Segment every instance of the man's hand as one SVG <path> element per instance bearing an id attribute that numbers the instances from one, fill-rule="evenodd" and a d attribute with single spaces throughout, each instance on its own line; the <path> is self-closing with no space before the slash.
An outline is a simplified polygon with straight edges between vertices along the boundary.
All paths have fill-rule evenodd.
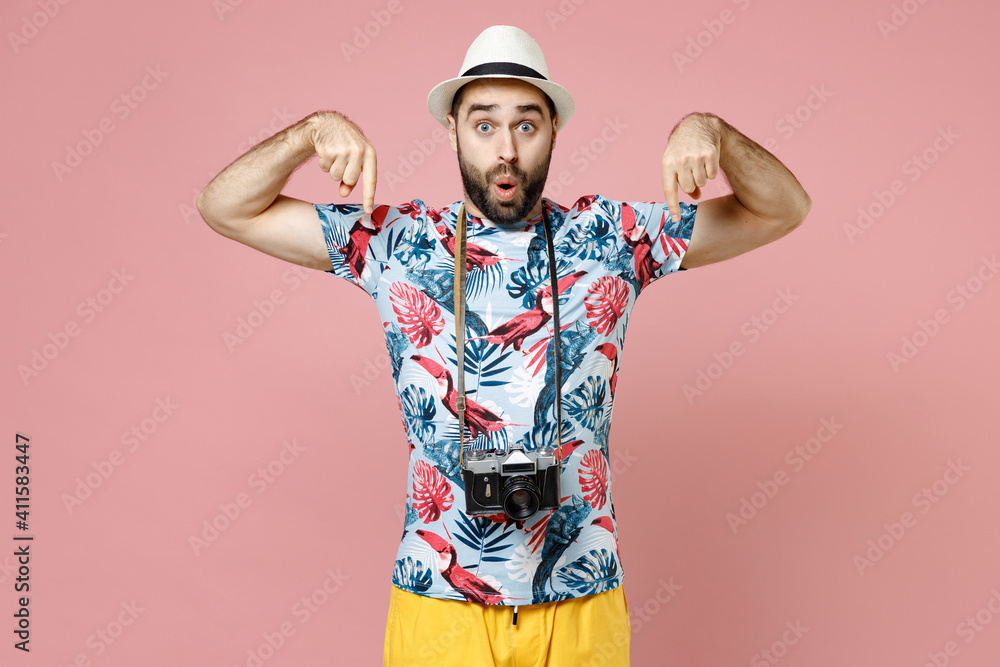
<path id="1" fill-rule="evenodd" d="M 689 242 L 680 266 L 685 269 L 725 260 L 781 238 L 802 223 L 811 208 L 811 200 L 793 175 L 777 158 L 717 116 L 707 113 L 693 113 L 683 118 L 671 133 L 663 159 L 663 179 L 667 205 L 674 223 L 680 220 L 678 187 L 697 200 L 702 196 L 701 188 L 722 172 L 733 193 L 699 202 Z"/>
<path id="2" fill-rule="evenodd" d="M 674 222 L 680 221 L 681 217 L 679 202 L 678 187 L 695 199 L 699 199 L 701 195 L 700 188 L 706 185 L 708 180 L 716 177 L 720 170 L 721 136 L 720 119 L 712 115 L 695 113 L 687 116 L 680 121 L 671 132 L 662 160 L 662 171 L 664 190 L 667 205 Z"/>
<path id="3" fill-rule="evenodd" d="M 319 166 L 324 172 L 328 172 L 334 182 L 340 181 L 339 195 L 345 198 L 349 196 L 359 180 L 359 176 L 363 176 L 363 202 L 365 212 L 370 214 L 374 209 L 374 203 L 377 173 L 375 149 L 356 125 L 344 116 L 335 112 L 320 112 L 310 117 L 311 130 L 310 137 L 319 159 Z"/>
<path id="4" fill-rule="evenodd" d="M 315 154 L 319 157 L 320 168 L 340 183 L 340 196 L 349 196 L 363 175 L 364 212 L 373 213 L 376 178 L 376 160 L 374 148 L 355 125 L 340 113 L 319 110 L 252 148 L 215 177 L 198 196 L 197 208 L 211 228 L 222 235 L 281 259 L 314 269 L 330 271 L 333 267 L 319 217 L 314 204 L 280 194 L 292 172 Z"/>

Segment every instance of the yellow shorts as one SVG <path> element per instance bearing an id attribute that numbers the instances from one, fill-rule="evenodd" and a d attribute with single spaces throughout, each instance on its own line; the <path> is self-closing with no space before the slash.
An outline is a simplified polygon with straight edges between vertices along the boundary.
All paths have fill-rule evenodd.
<path id="1" fill-rule="evenodd" d="M 517 607 L 517 624 L 513 625 L 514 607 L 499 605 L 487 605 L 422 596 L 392 586 L 384 647 L 384 667 L 628 667 L 631 634 L 626 599 L 623 586 L 597 594 L 568 600 Z"/>

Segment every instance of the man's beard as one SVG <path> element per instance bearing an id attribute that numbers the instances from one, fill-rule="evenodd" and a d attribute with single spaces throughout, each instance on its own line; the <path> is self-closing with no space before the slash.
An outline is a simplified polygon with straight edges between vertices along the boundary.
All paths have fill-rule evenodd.
<path id="1" fill-rule="evenodd" d="M 510 163 L 499 164 L 484 173 L 463 159 L 460 142 L 457 142 L 459 164 L 465 191 L 471 201 L 487 219 L 500 226 L 513 226 L 523 221 L 541 197 L 546 181 L 553 148 L 551 143 L 546 159 L 529 173 Z M 517 192 L 511 201 L 507 202 L 498 200 L 493 191 L 495 178 L 504 175 L 517 179 Z"/>

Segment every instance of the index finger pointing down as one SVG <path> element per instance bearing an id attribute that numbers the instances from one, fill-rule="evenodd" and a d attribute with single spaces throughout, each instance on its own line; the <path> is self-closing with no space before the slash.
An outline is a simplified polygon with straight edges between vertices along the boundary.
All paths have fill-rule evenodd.
<path id="1" fill-rule="evenodd" d="M 376 154 L 374 148 L 369 147 L 365 153 L 362 171 L 363 185 L 363 198 L 365 213 L 373 213 L 377 176 Z"/>

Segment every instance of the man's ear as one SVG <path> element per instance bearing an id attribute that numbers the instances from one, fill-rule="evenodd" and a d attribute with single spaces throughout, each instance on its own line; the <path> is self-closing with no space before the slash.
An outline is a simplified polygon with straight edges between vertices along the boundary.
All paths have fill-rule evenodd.
<path id="1" fill-rule="evenodd" d="M 557 134 L 558 120 L 558 116 L 556 113 L 552 118 L 552 143 L 553 149 L 555 144 Z"/>
<path id="2" fill-rule="evenodd" d="M 454 116 L 449 112 L 446 117 L 449 124 L 449 139 L 453 151 L 457 153 L 457 128 Z"/>

